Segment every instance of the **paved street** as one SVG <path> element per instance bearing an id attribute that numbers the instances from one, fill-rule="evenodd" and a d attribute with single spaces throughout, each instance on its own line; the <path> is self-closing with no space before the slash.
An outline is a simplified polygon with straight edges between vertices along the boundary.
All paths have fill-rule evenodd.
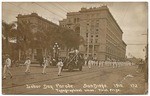
<path id="1" fill-rule="evenodd" d="M 101 68 L 97 66 L 92 66 L 91 70 L 86 66 L 83 67 L 83 71 L 74 70 L 74 72 L 69 72 L 65 69 L 62 73 L 62 76 L 57 76 L 58 71 L 57 67 L 50 67 L 50 66 L 46 69 L 47 73 L 46 75 L 41 74 L 42 70 L 42 68 L 37 66 L 32 66 L 31 68 L 31 72 L 30 74 L 26 74 L 24 73 L 25 69 L 25 66 L 21 66 L 17 67 L 13 67 L 11 70 L 13 74 L 13 78 L 11 80 L 9 77 L 5 80 L 3 80 L 2 85 L 3 89 L 2 90 L 3 94 L 144 94 L 145 91 L 144 76 L 142 73 L 137 73 L 136 70 L 137 70 L 136 66 L 126 66 L 118 68 L 105 67 Z"/>

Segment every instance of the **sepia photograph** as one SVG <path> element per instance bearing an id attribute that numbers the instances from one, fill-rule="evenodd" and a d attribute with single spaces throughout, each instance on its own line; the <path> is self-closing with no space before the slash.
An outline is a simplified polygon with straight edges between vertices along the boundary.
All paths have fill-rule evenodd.
<path id="1" fill-rule="evenodd" d="M 148 2 L 43 2 L 34 2 L 1 2 L 2 6 L 2 18 L 1 22 L 2 28 L 1 36 L 2 44 L 2 65 L 1 71 L 2 91 L 2 95 L 143 95 L 148 94 Z"/>

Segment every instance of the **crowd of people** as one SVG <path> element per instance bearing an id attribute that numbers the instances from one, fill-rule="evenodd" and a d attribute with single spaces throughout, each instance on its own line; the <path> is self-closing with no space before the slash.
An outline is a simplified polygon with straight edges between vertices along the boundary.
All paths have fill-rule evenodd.
<path id="1" fill-rule="evenodd" d="M 103 61 L 105 60 L 97 60 L 92 58 L 94 57 L 90 56 L 86 59 L 84 59 L 84 64 L 82 65 L 87 66 L 88 66 L 89 70 L 90 69 L 94 66 L 103 67 L 107 67 L 116 68 L 124 66 L 130 66 L 135 65 L 135 63 L 128 61 L 126 61 L 122 62 L 124 61 L 109 60 Z M 3 79 L 6 79 L 6 75 L 9 74 L 11 79 L 13 76 L 10 70 L 11 62 L 11 60 L 9 56 L 10 55 L 6 55 L 6 59 L 4 60 L 3 73 Z M 42 67 L 43 69 L 41 71 L 42 74 L 46 74 L 46 69 L 48 65 L 51 65 L 49 64 L 53 62 L 49 61 L 50 59 L 48 55 L 47 57 L 45 57 L 43 58 L 43 62 L 39 62 L 42 63 Z M 29 74 L 30 73 L 31 59 L 28 57 L 27 57 L 24 63 L 25 66 L 26 64 L 25 74 Z M 63 68 L 64 64 L 63 60 L 59 58 L 57 62 L 56 63 L 57 67 L 58 65 L 58 76 L 61 76 L 62 66 Z"/>
<path id="2" fill-rule="evenodd" d="M 6 54 L 4 62 L 3 71 L 3 79 L 6 79 L 7 74 L 11 75 L 10 76 L 11 79 L 13 76 L 10 70 L 12 63 L 12 62 L 9 55 L 7 54 Z M 25 72 L 25 74 L 29 74 L 30 73 L 31 61 L 30 57 L 27 57 L 23 65 L 27 66 L 26 67 Z M 49 57 L 47 56 L 48 57 L 44 57 L 43 60 L 42 64 L 43 68 L 42 72 L 40 73 L 45 74 L 46 74 L 46 68 L 49 64 L 50 62 L 49 61 Z M 58 76 L 61 76 L 61 73 L 63 65 L 62 59 L 58 59 L 57 65 L 58 67 Z"/>
<path id="3" fill-rule="evenodd" d="M 92 58 L 94 57 L 90 56 L 89 57 L 85 59 L 85 64 L 83 65 L 87 65 L 89 69 L 93 66 L 104 67 L 105 66 L 109 67 L 116 68 L 123 66 L 128 66 L 135 65 L 135 63 L 128 61 L 124 61 L 110 60 L 97 60 Z"/>
<path id="4" fill-rule="evenodd" d="M 90 69 L 92 66 L 104 67 L 105 66 L 109 67 L 116 68 L 123 66 L 127 66 L 136 65 L 133 63 L 128 61 L 124 62 L 120 61 L 122 62 L 118 61 L 109 61 L 99 60 L 101 61 L 97 60 L 89 60 L 84 62 L 86 63 L 83 65 L 87 65 Z"/>

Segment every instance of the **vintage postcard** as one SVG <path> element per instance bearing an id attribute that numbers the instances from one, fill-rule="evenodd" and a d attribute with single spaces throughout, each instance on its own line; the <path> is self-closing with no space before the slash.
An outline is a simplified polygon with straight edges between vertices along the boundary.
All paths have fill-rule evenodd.
<path id="1" fill-rule="evenodd" d="M 19 95 L 26 94 L 37 95 L 35 94 L 43 95 L 47 94 L 52 95 L 68 94 L 77 95 L 81 94 L 82 95 L 103 95 L 107 94 L 111 95 L 115 94 L 117 95 L 121 94 L 125 95 L 130 94 L 148 94 L 148 20 L 148 2 L 2 2 L 2 49 L 2 94 L 14 94 Z"/>

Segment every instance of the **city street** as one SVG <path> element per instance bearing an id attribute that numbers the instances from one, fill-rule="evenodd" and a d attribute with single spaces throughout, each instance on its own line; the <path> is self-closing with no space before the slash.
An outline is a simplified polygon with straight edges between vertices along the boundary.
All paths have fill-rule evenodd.
<path id="1" fill-rule="evenodd" d="M 43 68 L 38 66 L 32 66 L 31 68 L 31 72 L 30 74 L 26 74 L 24 73 L 25 69 L 25 66 L 18 66 L 20 67 L 15 67 L 11 68 L 11 72 L 13 73 L 13 77 L 11 80 L 9 77 L 5 80 L 3 80 L 2 85 L 2 93 L 5 94 L 144 94 L 146 91 L 146 87 L 144 83 L 144 77 L 143 73 L 139 73 L 135 71 L 137 71 L 137 66 L 125 66 L 117 68 L 107 67 L 106 66 L 102 68 L 103 67 L 93 66 L 90 70 L 87 66 L 83 66 L 83 71 L 74 70 L 73 72 L 69 72 L 65 69 L 62 73 L 62 76 L 57 76 L 58 68 L 49 66 L 46 70 L 48 74 L 41 74 Z"/>

